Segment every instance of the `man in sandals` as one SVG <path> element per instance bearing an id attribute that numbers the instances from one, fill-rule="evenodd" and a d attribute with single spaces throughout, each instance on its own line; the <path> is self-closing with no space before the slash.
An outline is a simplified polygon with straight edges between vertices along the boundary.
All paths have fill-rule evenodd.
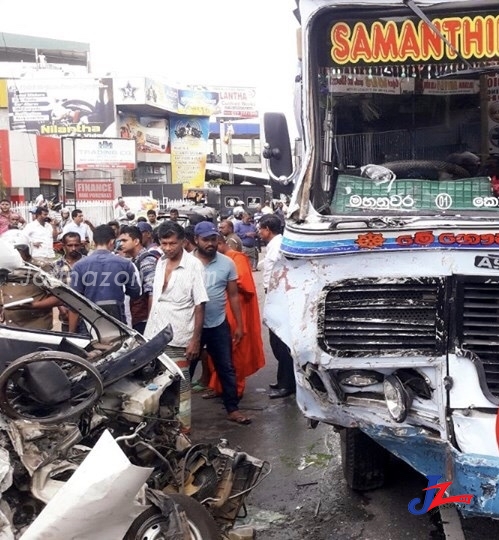
<path id="1" fill-rule="evenodd" d="M 201 348 L 205 345 L 208 353 L 211 357 L 222 387 L 222 399 L 228 414 L 228 420 L 243 425 L 250 424 L 252 420 L 239 411 L 235 371 L 232 359 L 232 345 L 237 346 L 243 335 L 243 325 L 238 293 L 236 268 L 232 260 L 217 252 L 219 236 L 219 232 L 216 226 L 210 222 L 204 221 L 195 225 L 195 240 L 198 248 L 192 253 L 204 264 L 205 284 L 209 299 L 206 305 L 204 323 L 201 341 Z M 229 302 L 236 321 L 236 327 L 232 335 L 226 317 L 226 301 Z M 194 372 L 195 364 L 191 363 L 191 377 Z"/>
<path id="2" fill-rule="evenodd" d="M 184 229 L 178 223 L 167 221 L 159 226 L 157 231 L 161 249 L 164 254 L 157 263 L 153 285 L 152 306 L 144 333 L 145 338 L 151 338 L 171 324 L 173 332 L 173 337 L 165 352 L 174 361 L 184 374 L 185 380 L 181 381 L 178 419 L 184 433 L 189 433 L 191 426 L 191 395 L 189 371 L 189 365 L 198 358 L 200 351 L 200 344 L 205 308 L 208 297 L 203 280 L 203 266 L 200 261 L 184 250 Z"/>

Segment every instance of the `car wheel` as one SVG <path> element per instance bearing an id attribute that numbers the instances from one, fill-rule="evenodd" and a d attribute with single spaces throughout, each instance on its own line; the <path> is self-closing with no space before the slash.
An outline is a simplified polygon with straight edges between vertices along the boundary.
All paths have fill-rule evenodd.
<path id="1" fill-rule="evenodd" d="M 189 496 L 178 494 L 168 494 L 171 498 L 186 515 L 191 540 L 221 540 L 221 533 L 216 523 L 204 506 Z M 169 538 L 167 534 L 173 532 L 169 530 L 168 517 L 162 514 L 159 509 L 155 507 L 151 507 L 137 517 L 125 535 L 124 540 L 163 540 Z"/>
<path id="2" fill-rule="evenodd" d="M 342 464 L 344 476 L 348 486 L 353 490 L 364 491 L 380 488 L 384 485 L 387 469 L 389 456 L 389 452 L 357 428 L 345 428 L 340 431 L 341 450 Z"/>

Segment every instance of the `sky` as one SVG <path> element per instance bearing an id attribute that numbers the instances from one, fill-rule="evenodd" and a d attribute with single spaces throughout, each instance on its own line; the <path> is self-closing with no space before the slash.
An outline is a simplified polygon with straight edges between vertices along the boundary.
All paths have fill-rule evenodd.
<path id="1" fill-rule="evenodd" d="M 148 76 L 176 84 L 186 83 L 203 85 L 256 86 L 261 111 L 280 111 L 290 114 L 292 110 L 294 77 L 296 70 L 296 33 L 297 23 L 292 13 L 295 4 L 294 0 L 147 0 L 133 2 L 119 2 L 111 0 L 44 0 L 16 0 L 15 7 L 11 0 L 0 0 L 1 14 L 0 31 L 90 43 L 92 71 L 98 76 L 109 72 L 116 76 Z"/>

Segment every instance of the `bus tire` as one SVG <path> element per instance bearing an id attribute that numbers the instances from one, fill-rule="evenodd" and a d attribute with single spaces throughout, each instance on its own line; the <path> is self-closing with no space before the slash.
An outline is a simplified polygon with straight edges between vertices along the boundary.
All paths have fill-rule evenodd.
<path id="1" fill-rule="evenodd" d="M 360 491 L 366 491 L 380 488 L 384 485 L 387 469 L 389 453 L 371 438 L 365 434 L 358 428 L 345 428 L 340 431 L 341 452 L 343 473 L 348 486 L 353 490 Z"/>

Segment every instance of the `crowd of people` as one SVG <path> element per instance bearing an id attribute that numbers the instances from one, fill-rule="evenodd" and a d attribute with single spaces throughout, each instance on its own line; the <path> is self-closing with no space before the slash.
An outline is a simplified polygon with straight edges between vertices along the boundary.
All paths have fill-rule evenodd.
<path id="1" fill-rule="evenodd" d="M 191 391 L 200 391 L 205 398 L 220 396 L 227 412 L 228 420 L 245 426 L 253 420 L 239 409 L 239 403 L 244 394 L 246 379 L 265 365 L 258 295 L 253 273 L 262 270 L 263 286 L 268 289 L 272 267 L 278 257 L 283 218 L 267 204 L 252 214 L 243 209 L 220 223 L 197 218 L 185 226 L 180 225 L 178 210 L 172 209 L 167 219 L 160 222 L 155 210 L 149 210 L 145 216 L 135 219 L 121 197 L 115 206 L 115 220 L 96 226 L 85 219 L 82 210 L 61 209 L 59 219 L 50 218 L 48 206 L 41 204 L 34 209 L 32 221 L 28 222 L 12 211 L 9 199 L 0 200 L 0 237 L 15 245 L 24 260 L 52 274 L 117 319 L 149 338 L 171 326 L 173 337 L 166 352 L 183 372 L 178 419 L 187 434 L 191 429 Z M 32 302 L 3 310 L 4 323 L 45 330 L 53 329 L 55 308 L 62 332 L 85 334 L 88 329 L 77 313 L 70 310 L 55 297 L 40 290 L 24 291 L 15 283 L 2 284 L 3 304 L 11 303 L 23 295 L 32 298 Z M 277 382 L 273 384 L 269 396 L 274 399 L 295 393 L 294 371 L 289 349 L 270 331 L 270 344 L 278 363 Z M 53 245 L 60 241 L 61 253 L 56 253 Z M 259 263 L 263 244 L 267 253 Z M 197 367 L 201 373 L 198 380 L 193 381 Z"/>

